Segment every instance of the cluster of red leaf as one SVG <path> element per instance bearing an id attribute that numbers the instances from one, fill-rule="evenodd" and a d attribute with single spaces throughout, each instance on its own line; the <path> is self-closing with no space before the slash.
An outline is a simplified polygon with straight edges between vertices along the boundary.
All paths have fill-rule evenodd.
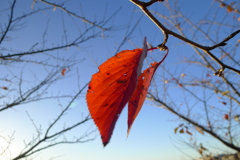
<path id="1" fill-rule="evenodd" d="M 146 39 L 145 37 L 143 49 L 125 50 L 108 59 L 108 60 L 99 66 L 99 72 L 93 75 L 91 80 L 89 86 L 86 97 L 88 108 L 93 119 L 100 132 L 101 137 L 104 147 L 108 144 L 115 126 L 116 122 L 124 107 L 128 102 L 128 134 L 130 131 L 131 127 L 139 112 L 140 111 L 146 97 L 148 89 L 150 85 L 151 80 L 157 68 L 167 56 L 168 50 L 162 61 L 152 63 L 150 67 L 145 70 L 141 73 L 143 62 L 147 54 L 148 50 L 158 49 L 154 48 L 148 49 Z"/>

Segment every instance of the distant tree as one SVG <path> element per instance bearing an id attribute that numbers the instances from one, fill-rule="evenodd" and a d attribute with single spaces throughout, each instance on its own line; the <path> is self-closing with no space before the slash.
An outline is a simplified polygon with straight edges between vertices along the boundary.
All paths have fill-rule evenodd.
<path id="1" fill-rule="evenodd" d="M 182 140 L 183 143 L 195 149 L 202 155 L 210 155 L 212 146 L 209 146 L 194 139 L 194 135 L 199 134 L 210 135 L 215 138 L 227 147 L 235 151 L 240 152 L 240 85 L 240 58 L 239 51 L 240 39 L 235 36 L 240 34 L 239 1 L 231 1 L 233 2 L 213 0 L 214 5 L 220 4 L 219 9 L 215 10 L 206 5 L 206 9 L 209 9 L 209 15 L 203 15 L 201 20 L 196 19 L 185 14 L 182 10 L 178 0 L 171 1 L 157 0 L 152 0 L 148 2 L 144 2 L 139 0 L 129 0 L 141 9 L 156 25 L 162 32 L 164 36 L 163 44 L 167 46 L 171 49 L 168 45 L 170 35 L 184 42 L 193 49 L 194 54 L 189 53 L 189 57 L 182 57 L 181 63 L 171 67 L 185 67 L 186 69 L 179 73 L 179 69 L 175 74 L 163 65 L 161 69 L 156 77 L 151 89 L 148 94 L 148 100 L 159 107 L 167 110 L 174 114 L 182 120 L 181 124 L 175 128 L 174 133 L 186 133 L 190 138 Z M 159 2 L 167 8 L 168 12 L 161 13 L 148 9 L 150 6 L 159 5 Z M 220 10 L 225 10 L 225 15 L 219 14 Z M 194 66 L 198 66 L 194 70 L 187 66 Z M 177 96 L 176 93 L 183 93 Z M 178 52 L 187 52 L 183 50 Z M 204 40 L 204 46 L 202 43 Z"/>

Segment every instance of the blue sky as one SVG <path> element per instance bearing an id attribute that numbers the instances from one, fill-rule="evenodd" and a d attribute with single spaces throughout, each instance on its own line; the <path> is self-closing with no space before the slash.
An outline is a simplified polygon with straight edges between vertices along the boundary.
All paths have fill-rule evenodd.
<path id="1" fill-rule="evenodd" d="M 96 136 L 95 140 L 87 143 L 70 145 L 67 144 L 54 147 L 42 152 L 34 159 L 47 159 L 51 157 L 58 157 L 59 160 L 79 159 L 90 160 L 120 160 L 124 159 L 139 160 L 154 160 L 165 159 L 169 160 L 184 159 L 189 159 L 189 157 L 183 155 L 174 145 L 171 140 L 180 138 L 173 131 L 180 123 L 176 117 L 166 110 L 152 106 L 146 101 L 133 126 L 130 135 L 126 139 L 127 123 L 127 111 L 125 107 L 116 125 L 111 139 L 107 147 L 103 148 L 98 132 L 96 131 L 92 136 Z M 121 9 L 107 26 L 114 25 L 118 30 L 103 33 L 107 37 L 93 39 L 79 45 L 79 48 L 73 47 L 66 50 L 55 51 L 51 53 L 63 58 L 66 58 L 75 53 L 76 59 L 82 62 L 73 67 L 69 66 L 64 79 L 53 86 L 50 91 L 53 93 L 62 93 L 67 94 L 75 92 L 79 84 L 82 86 L 91 79 L 91 75 L 97 72 L 97 66 L 116 53 L 116 50 L 127 32 L 126 26 L 130 24 L 130 30 L 142 15 L 140 10 L 130 2 L 126 0 L 96 0 L 80 1 L 72 0 L 65 3 L 66 8 L 93 21 L 97 21 L 108 17 L 121 7 Z M 64 42 L 62 35 L 63 31 L 63 19 L 69 40 L 80 34 L 85 27 L 81 20 L 71 17 L 57 9 L 54 11 L 50 10 L 38 13 L 25 20 L 24 27 L 8 35 L 12 37 L 11 41 L 6 41 L 2 45 L 12 49 L 16 52 L 25 51 L 29 49 L 36 41 L 40 43 L 36 46 L 41 46 L 42 36 L 48 23 L 46 38 L 48 46 L 60 44 Z M 67 104 L 69 100 L 63 99 L 59 100 L 36 102 L 20 106 L 17 106 L 15 110 L 9 110 L 1 113 L 0 132 L 6 135 L 13 133 L 15 130 L 15 139 L 12 146 L 13 154 L 19 152 L 19 149 L 23 147 L 23 140 L 30 140 L 35 129 L 26 113 L 26 111 L 30 114 L 36 124 L 46 127 L 60 109 L 59 102 L 62 104 Z M 178 73 L 178 76 L 185 71 L 189 74 L 194 74 L 199 69 L 193 66 L 191 69 L 185 64 L 180 64 L 181 60 L 185 57 L 193 55 L 193 50 L 185 45 L 180 41 L 170 36 L 167 45 L 170 49 L 169 55 L 163 64 L 172 73 Z M 146 36 L 151 44 L 155 46 L 162 42 L 163 37 L 161 31 L 144 15 L 140 22 L 131 36 L 131 42 L 125 43 L 119 50 L 132 49 L 142 46 L 143 38 Z M 196 0 L 194 1 L 186 0 L 180 2 L 180 9 L 191 19 L 196 22 L 208 15 L 206 19 L 211 20 L 215 11 L 218 10 L 218 18 L 226 14 L 226 9 L 219 8 L 219 4 L 212 1 L 206 1 Z M 41 79 L 48 73 L 49 69 L 33 64 L 29 64 L 19 67 L 19 64 L 12 64 L 9 66 L 0 66 L 3 72 L 0 75 L 10 74 L 9 70 L 18 75 L 23 71 L 26 88 L 36 83 L 35 78 Z M 64 120 L 68 124 L 74 123 L 81 117 L 81 113 L 88 114 L 87 108 L 84 95 L 76 101 L 74 106 L 68 113 Z M 20 15 L 31 11 L 32 0 L 25 0 L 27 1 L 17 2 L 15 15 Z M 196 139 L 202 138 L 206 142 L 220 146 L 220 144 L 207 135 L 205 136 L 199 135 L 196 131 L 192 131 Z M 95 129 L 94 123 L 90 122 L 70 134 L 69 136 L 81 134 L 88 128 Z M 166 8 L 160 3 L 150 6 L 152 10 L 168 15 Z M 183 145 L 182 150 L 191 156 L 196 158 L 200 155 Z M 9 1 L 4 0 L 0 2 L 0 10 L 4 13 L 8 11 L 5 10 L 9 5 Z M 159 51 L 150 52 L 150 56 L 160 59 L 164 53 Z M 173 95 L 174 99 L 181 101 L 182 97 L 182 93 L 178 91 Z M 201 44 L 212 45 L 209 41 L 200 38 Z M 34 5 L 35 9 L 46 6 L 39 2 Z M 232 32 L 226 30 L 220 37 L 220 39 Z M 37 55 L 37 60 L 46 59 L 45 55 Z M 50 63 L 55 64 L 62 63 L 53 59 Z M 181 135 L 184 139 L 189 139 L 190 135 Z M 233 16 L 230 12 L 229 17 L 230 22 Z M 0 18 L 7 19 L 6 15 Z M 77 76 L 77 71 L 80 76 L 78 80 Z M 147 62 L 153 62 L 149 58 Z M 186 32 L 189 37 L 191 33 Z M 62 127 L 62 123 L 57 127 Z M 207 9 L 211 8 L 210 13 Z"/>

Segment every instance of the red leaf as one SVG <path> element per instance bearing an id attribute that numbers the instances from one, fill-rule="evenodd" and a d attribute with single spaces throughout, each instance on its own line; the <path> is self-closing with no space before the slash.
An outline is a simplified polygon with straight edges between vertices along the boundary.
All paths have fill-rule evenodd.
<path id="1" fill-rule="evenodd" d="M 65 76 L 66 69 L 64 69 L 66 68 L 62 69 L 61 73 L 63 77 L 64 76 Z"/>
<path id="2" fill-rule="evenodd" d="M 222 117 L 227 120 L 229 119 L 229 118 L 228 114 L 226 114 Z"/>
<path id="3" fill-rule="evenodd" d="M 228 104 L 225 102 L 224 102 L 220 102 L 224 105 Z"/>
<path id="4" fill-rule="evenodd" d="M 132 96 L 128 104 L 128 133 L 129 135 L 130 131 L 132 125 L 134 121 L 141 109 L 147 94 L 150 83 L 155 72 L 158 67 L 165 59 L 168 53 L 168 48 L 167 51 L 165 55 L 161 61 L 157 63 L 157 62 L 152 63 L 150 67 L 145 70 L 144 71 L 138 78 L 138 83 L 137 87 Z"/>
<path id="5" fill-rule="evenodd" d="M 141 74 L 141 70 L 144 58 L 145 58 L 147 53 L 147 48 L 146 39 L 145 37 L 143 49 L 125 50 L 115 55 L 99 66 L 99 72 L 93 75 L 91 80 L 86 98 L 88 106 L 88 108 L 93 119 L 100 132 L 103 144 L 105 146 L 107 145 L 111 137 L 116 122 L 118 118 L 124 107 L 129 100 L 133 93 L 136 87 L 137 83 L 137 77 Z"/>
<path id="6" fill-rule="evenodd" d="M 5 90 L 8 90 L 8 88 L 6 87 L 1 87 Z"/>

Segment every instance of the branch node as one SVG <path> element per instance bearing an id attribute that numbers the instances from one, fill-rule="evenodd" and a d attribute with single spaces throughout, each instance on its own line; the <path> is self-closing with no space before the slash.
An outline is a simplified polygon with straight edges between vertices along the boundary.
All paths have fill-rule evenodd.
<path id="1" fill-rule="evenodd" d="M 165 42 L 162 43 L 157 46 L 158 49 L 160 49 L 160 51 L 164 51 L 168 49 L 168 48 L 165 44 Z"/>
<path id="2" fill-rule="evenodd" d="M 216 75 L 219 77 L 221 77 L 223 74 L 224 68 L 222 68 L 218 70 L 213 74 Z"/>

